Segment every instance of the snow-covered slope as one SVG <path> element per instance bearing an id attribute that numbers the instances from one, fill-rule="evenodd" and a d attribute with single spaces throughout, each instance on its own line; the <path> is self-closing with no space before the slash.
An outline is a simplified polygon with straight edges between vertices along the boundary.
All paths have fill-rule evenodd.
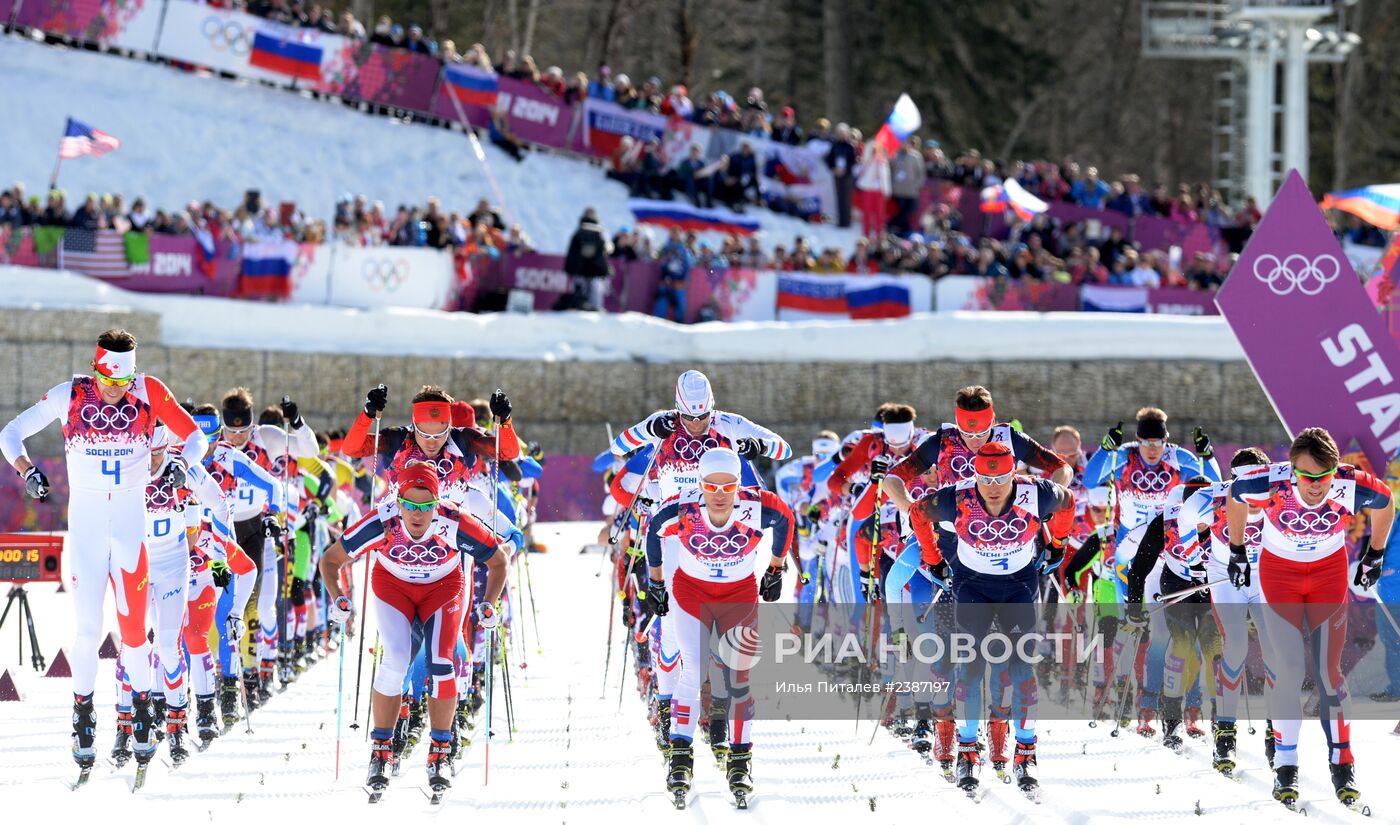
<path id="1" fill-rule="evenodd" d="M 102 307 L 134 309 L 161 315 L 163 344 L 175 346 L 380 354 L 386 351 L 415 355 L 561 360 L 730 361 L 920 361 L 934 358 L 960 360 L 1170 359 L 1243 360 L 1243 354 L 1227 325 L 1219 318 L 1101 313 L 974 313 L 927 314 L 891 321 L 842 321 L 711 323 L 685 327 L 640 314 L 602 315 L 594 313 L 476 314 L 407 309 L 360 310 L 128 292 L 74 273 L 0 265 L 0 306 L 52 309 Z"/>
<path id="2" fill-rule="evenodd" d="M 733 812 L 722 776 L 709 758 L 697 759 L 695 798 L 689 811 L 674 812 L 664 789 L 664 770 L 629 675 L 618 700 L 621 665 L 616 649 L 604 682 L 609 589 L 595 555 L 576 552 L 597 535 L 598 523 L 542 525 L 537 534 L 551 552 L 531 558 L 539 623 L 509 655 L 516 730 L 508 732 L 499 687 L 488 784 L 483 786 L 485 752 L 479 741 L 462 761 L 444 815 L 488 823 L 747 822 L 983 822 L 1007 823 L 1164 821 L 1219 824 L 1282 822 L 1290 815 L 1271 799 L 1260 737 L 1241 734 L 1239 784 L 1212 772 L 1205 742 L 1190 741 L 1183 757 L 1134 735 L 1114 738 L 1081 722 L 1041 723 L 1039 768 L 1046 799 L 1037 807 L 995 781 L 980 806 L 972 803 L 894 738 L 848 722 L 759 721 L 754 728 L 756 797 L 751 811 Z M 9 634 L 0 647 L 0 668 L 18 672 L 25 701 L 0 704 L 0 806 L 12 821 L 85 822 L 117 812 L 125 821 L 327 823 L 416 821 L 434 811 L 424 798 L 423 749 L 414 752 L 378 807 L 370 808 L 361 789 L 368 755 L 363 730 L 349 730 L 356 672 L 353 642 L 346 655 L 340 777 L 335 779 L 338 659 L 333 656 L 253 715 L 251 737 L 239 726 L 173 774 L 156 761 L 146 787 L 135 797 L 127 791 L 132 767 L 115 773 L 101 760 L 89 786 L 72 793 L 62 784 L 76 775 L 69 753 L 69 681 L 39 678 L 18 661 Z M 1400 822 L 1400 786 L 1389 779 L 1400 750 L 1389 723 L 1357 722 L 1351 727 L 1361 789 L 1378 822 Z M 1302 726 L 1302 793 L 1311 822 L 1368 822 L 1332 801 L 1319 726 Z M 68 639 L 73 621 L 68 597 L 43 584 L 30 589 L 43 651 L 51 657 Z M 112 662 L 103 660 L 98 682 L 99 752 L 104 754 L 112 742 Z"/>
<path id="3" fill-rule="evenodd" d="M 70 115 L 120 138 L 122 149 L 100 159 L 83 158 L 64 163 L 59 184 L 75 196 L 90 191 L 144 195 L 151 207 L 180 208 L 189 201 L 210 199 L 229 209 L 241 202 L 245 189 L 260 189 L 266 204 L 292 199 L 310 216 L 330 219 L 336 200 L 348 192 L 383 201 L 390 212 L 402 204 L 424 204 L 431 194 L 439 197 L 448 211 L 471 212 L 480 198 L 503 201 L 508 220 L 521 223 L 541 251 L 563 252 L 585 206 L 594 205 L 608 230 L 633 225 L 625 187 L 606 178 L 601 169 L 579 160 L 537 154 L 520 163 L 486 143 L 486 161 L 501 191 L 499 200 L 463 133 L 374 117 L 285 91 L 188 73 L 108 55 L 43 46 L 14 37 L 0 36 L 0 148 L 0 181 L 22 180 L 37 194 L 51 175 L 57 142 Z M 790 245 L 796 234 L 806 235 L 815 247 L 852 248 L 857 232 L 812 225 L 757 209 L 765 243 Z"/>

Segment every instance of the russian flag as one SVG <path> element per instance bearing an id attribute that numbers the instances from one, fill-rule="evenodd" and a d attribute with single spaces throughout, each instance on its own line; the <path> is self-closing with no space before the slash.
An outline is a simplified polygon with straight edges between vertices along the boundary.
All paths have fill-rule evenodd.
<path id="1" fill-rule="evenodd" d="M 683 201 L 658 201 L 634 199 L 629 201 L 629 207 L 638 223 L 668 227 L 676 227 L 689 231 L 713 231 L 744 235 L 756 233 L 759 229 L 758 219 L 722 208 L 702 209 Z"/>
<path id="2" fill-rule="evenodd" d="M 475 106 L 492 109 L 496 106 L 498 91 L 498 76 L 481 69 L 458 64 L 447 64 L 444 68 L 443 77 L 446 82 L 445 91 L 462 106 Z"/>
<path id="3" fill-rule="evenodd" d="M 848 286 L 845 297 L 850 318 L 858 320 L 885 319 L 905 317 L 912 314 L 909 289 L 896 283 L 883 283 L 868 287 L 852 288 Z"/>
<path id="4" fill-rule="evenodd" d="M 281 239 L 251 243 L 244 246 L 239 292 L 241 296 L 267 296 L 284 298 L 290 296 L 292 285 L 291 275 L 297 256 L 297 246 L 295 241 Z"/>
<path id="5" fill-rule="evenodd" d="M 1001 184 L 984 188 L 981 193 L 981 211 L 991 213 L 999 212 L 1009 209 L 1022 221 L 1028 221 L 1035 215 L 1044 212 L 1048 209 L 1048 204 L 1026 190 L 1014 179 L 1008 179 Z"/>
<path id="6" fill-rule="evenodd" d="M 319 45 L 303 42 L 304 32 L 290 27 L 263 25 L 267 28 L 260 28 L 254 35 L 249 61 L 250 65 L 269 71 L 307 80 L 319 80 L 321 72 L 322 50 Z"/>
<path id="7" fill-rule="evenodd" d="M 888 157 L 892 158 L 908 138 L 921 127 L 921 115 L 916 105 L 906 92 L 901 94 L 887 119 L 875 136 L 875 141 L 884 147 Z"/>
<path id="8" fill-rule="evenodd" d="M 1391 230 L 1400 229 L 1400 184 L 1384 184 L 1325 194 L 1320 205 L 1324 209 L 1336 209 L 1350 213 L 1382 229 Z"/>
<path id="9" fill-rule="evenodd" d="M 840 277 L 804 276 L 787 276 L 779 275 L 776 306 L 779 320 L 822 320 L 850 318 L 844 281 Z"/>
<path id="10" fill-rule="evenodd" d="M 614 104 L 589 101 L 585 107 L 586 116 L 585 143 L 597 156 L 610 156 L 619 148 L 623 137 L 629 136 L 642 143 L 654 140 L 664 142 L 666 135 L 665 120 L 659 116 L 630 112 Z"/>

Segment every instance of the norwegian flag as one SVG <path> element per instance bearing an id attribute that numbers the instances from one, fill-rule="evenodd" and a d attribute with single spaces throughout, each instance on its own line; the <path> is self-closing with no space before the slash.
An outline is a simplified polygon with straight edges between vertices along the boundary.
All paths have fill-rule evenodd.
<path id="1" fill-rule="evenodd" d="M 65 134 L 60 143 L 60 159 L 72 159 L 85 155 L 92 155 L 97 158 L 110 151 L 120 148 L 120 141 L 115 137 L 85 124 L 70 117 L 67 122 Z"/>

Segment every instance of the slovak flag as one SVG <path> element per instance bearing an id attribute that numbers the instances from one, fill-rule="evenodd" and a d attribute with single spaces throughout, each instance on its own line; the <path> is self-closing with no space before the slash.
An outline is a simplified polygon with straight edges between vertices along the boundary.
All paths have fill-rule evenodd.
<path id="1" fill-rule="evenodd" d="M 97 157 L 119 148 L 121 144 L 117 138 L 70 117 L 67 121 L 65 133 L 60 143 L 60 159 L 72 159 L 85 155 Z"/>
<path id="2" fill-rule="evenodd" d="M 885 148 L 887 156 L 892 157 L 909 137 L 921 127 L 921 116 L 917 106 L 905 92 L 899 98 L 887 119 L 875 136 L 875 141 Z"/>

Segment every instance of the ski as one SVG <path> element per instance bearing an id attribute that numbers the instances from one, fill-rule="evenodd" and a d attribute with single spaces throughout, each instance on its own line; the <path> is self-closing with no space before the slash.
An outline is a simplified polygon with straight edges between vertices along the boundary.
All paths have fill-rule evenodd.
<path id="1" fill-rule="evenodd" d="M 736 809 L 741 810 L 748 810 L 753 797 L 752 792 L 744 789 L 732 790 L 733 799 L 733 803 Z"/>
<path id="2" fill-rule="evenodd" d="M 677 789 L 672 792 L 672 804 L 678 810 L 682 810 L 686 809 L 688 800 L 689 793 L 689 789 Z"/>
<path id="3" fill-rule="evenodd" d="M 962 789 L 968 799 L 975 804 L 981 804 L 989 792 L 989 787 L 984 785 L 980 785 L 970 788 Z"/>
<path id="4" fill-rule="evenodd" d="M 136 772 L 131 784 L 130 792 L 134 793 L 143 788 L 146 780 L 149 763 L 137 765 Z"/>
<path id="5" fill-rule="evenodd" d="M 1018 789 L 1025 798 L 1037 805 L 1042 804 L 1043 800 L 1042 795 L 1044 790 L 1039 785 L 1019 788 Z"/>
<path id="6" fill-rule="evenodd" d="M 363 787 L 367 795 L 369 804 L 376 804 L 381 801 L 384 790 L 389 786 L 386 781 L 383 785 L 367 785 Z"/>
<path id="7" fill-rule="evenodd" d="M 78 778 L 70 785 L 70 789 L 75 791 L 85 785 L 89 781 L 93 766 L 87 766 L 85 767 L 80 767 L 80 772 Z"/>

